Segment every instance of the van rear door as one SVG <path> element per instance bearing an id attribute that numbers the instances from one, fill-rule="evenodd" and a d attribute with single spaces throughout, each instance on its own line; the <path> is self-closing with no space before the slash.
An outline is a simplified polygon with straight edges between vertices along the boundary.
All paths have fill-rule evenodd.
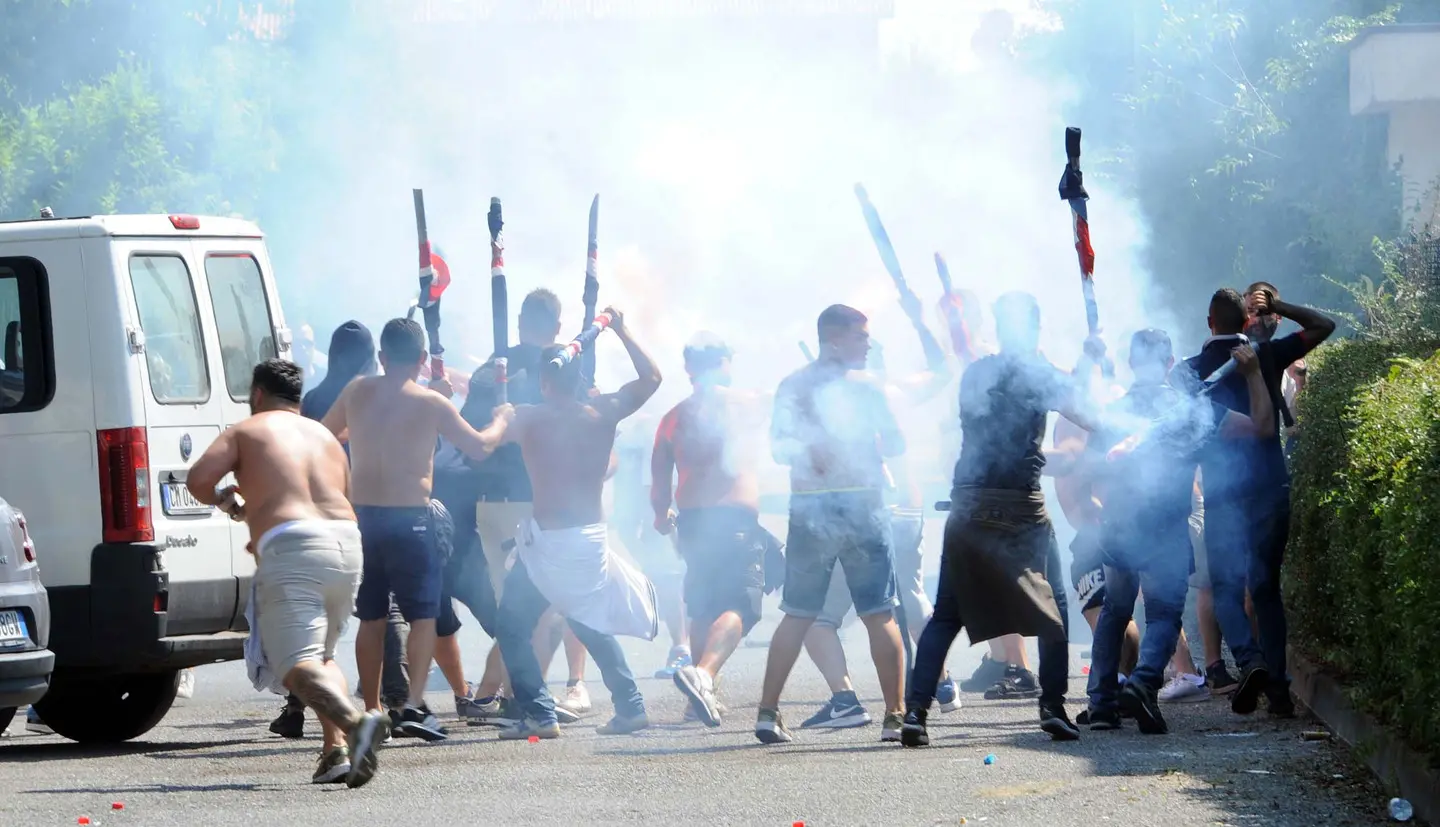
<path id="1" fill-rule="evenodd" d="M 267 253 L 262 240 L 257 238 L 198 238 L 192 242 L 195 261 L 202 262 L 214 317 L 223 368 L 223 385 L 217 388 L 223 427 L 231 427 L 251 414 L 248 403 L 253 369 L 257 363 L 289 352 L 288 331 L 284 328 Z M 237 611 L 241 616 L 248 601 L 248 582 L 254 571 L 254 558 L 244 550 L 250 538 L 244 524 L 232 523 L 232 569 L 239 580 L 240 591 Z"/>
<path id="2" fill-rule="evenodd" d="M 233 565 L 231 520 L 217 509 L 196 502 L 185 486 L 188 467 L 221 434 L 227 397 L 208 288 L 200 261 L 194 255 L 192 239 L 174 238 L 115 238 L 114 245 L 116 272 L 130 284 L 131 313 L 143 335 L 140 396 L 145 409 L 155 543 L 163 550 L 162 560 L 169 574 L 168 635 L 215 633 L 230 628 L 238 603 L 238 590 Z"/>

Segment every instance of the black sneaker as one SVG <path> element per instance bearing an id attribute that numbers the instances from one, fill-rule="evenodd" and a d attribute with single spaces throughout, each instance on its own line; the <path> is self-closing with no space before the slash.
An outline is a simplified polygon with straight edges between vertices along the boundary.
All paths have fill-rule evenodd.
<path id="1" fill-rule="evenodd" d="M 844 692 L 833 695 L 819 711 L 801 723 L 800 728 L 852 728 L 866 725 L 872 722 L 871 717 L 861 704 L 854 692 Z"/>
<path id="2" fill-rule="evenodd" d="M 269 725 L 269 731 L 275 734 L 288 739 L 298 739 L 303 738 L 304 720 L 304 706 L 287 702 L 281 712 Z"/>
<path id="3" fill-rule="evenodd" d="M 993 660 L 989 655 L 984 655 L 979 665 L 968 679 L 961 681 L 960 686 L 961 691 L 971 693 L 984 692 L 1005 677 L 1007 668 L 1006 662 Z"/>
<path id="4" fill-rule="evenodd" d="M 1156 693 L 1151 689 L 1134 681 L 1130 681 L 1120 689 L 1118 699 L 1121 708 L 1128 710 L 1136 722 L 1141 734 L 1167 734 L 1168 727 L 1160 710 Z"/>
<path id="5" fill-rule="evenodd" d="M 985 691 L 984 696 L 987 700 L 1005 700 L 1037 698 L 1041 693 L 1034 673 L 1021 667 L 1011 666 L 1006 668 L 1005 674 L 998 682 Z"/>
<path id="6" fill-rule="evenodd" d="M 1079 740 L 1080 731 L 1068 716 L 1063 704 L 1053 705 L 1042 705 L 1040 707 L 1040 725 L 1042 730 L 1050 734 L 1053 740 L 1060 741 Z"/>
<path id="7" fill-rule="evenodd" d="M 904 747 L 915 747 L 928 746 L 930 742 L 926 725 L 926 721 L 928 714 L 925 709 L 912 708 L 905 713 L 899 739 Z"/>
<path id="8" fill-rule="evenodd" d="M 418 708 L 407 704 L 399 715 L 399 725 L 395 728 L 405 735 L 416 737 L 429 742 L 444 740 L 448 737 L 445 730 L 440 724 L 437 717 L 424 705 Z"/>
<path id="9" fill-rule="evenodd" d="M 1217 661 L 1207 667 L 1205 676 L 1206 682 L 1212 696 L 1228 696 L 1235 692 L 1239 685 L 1237 680 L 1231 675 L 1223 661 Z"/>
<path id="10" fill-rule="evenodd" d="M 1104 711 L 1087 709 L 1077 716 L 1076 721 L 1077 725 L 1088 726 L 1091 731 L 1110 731 L 1122 729 L 1122 720 L 1118 711 L 1113 709 Z"/>
<path id="11" fill-rule="evenodd" d="M 1231 701 L 1232 712 L 1241 715 L 1248 715 L 1254 712 L 1258 705 L 1258 698 L 1265 689 L 1268 682 L 1268 671 L 1264 665 L 1255 665 L 1245 669 Z"/>

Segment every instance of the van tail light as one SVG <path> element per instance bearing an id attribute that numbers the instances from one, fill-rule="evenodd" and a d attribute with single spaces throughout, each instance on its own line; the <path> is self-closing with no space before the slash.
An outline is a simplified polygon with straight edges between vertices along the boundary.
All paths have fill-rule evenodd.
<path id="1" fill-rule="evenodd" d="M 22 541 L 24 557 L 27 563 L 31 563 L 35 562 L 36 556 L 33 541 L 28 532 L 28 526 L 25 518 L 23 514 L 16 512 L 16 521 L 22 533 Z"/>
<path id="2" fill-rule="evenodd" d="M 98 431 L 99 476 L 102 510 L 103 541 L 109 543 L 146 542 L 154 540 L 146 430 L 142 428 L 122 428 Z"/>
<path id="3" fill-rule="evenodd" d="M 193 215 L 179 214 L 171 214 L 168 217 L 173 227 L 178 230 L 196 230 L 200 229 L 200 223 L 199 218 Z"/>

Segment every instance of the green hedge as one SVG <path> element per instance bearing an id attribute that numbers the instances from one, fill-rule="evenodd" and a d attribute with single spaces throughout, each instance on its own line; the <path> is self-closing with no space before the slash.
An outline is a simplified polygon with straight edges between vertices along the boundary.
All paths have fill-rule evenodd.
<path id="1" fill-rule="evenodd" d="M 1302 435 L 1294 456 L 1293 519 L 1285 571 L 1294 646 L 1336 671 L 1353 692 L 1356 701 L 1440 763 L 1440 357 L 1434 344 L 1401 346 L 1382 342 L 1352 340 L 1322 348 L 1310 358 L 1310 381 L 1298 404 Z"/>

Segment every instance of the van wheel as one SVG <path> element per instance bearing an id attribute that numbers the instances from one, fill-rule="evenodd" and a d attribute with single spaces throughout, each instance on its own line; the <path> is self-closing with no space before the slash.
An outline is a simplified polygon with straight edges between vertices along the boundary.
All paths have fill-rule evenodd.
<path id="1" fill-rule="evenodd" d="M 38 714 L 56 734 L 81 743 L 117 743 L 135 738 L 151 730 L 168 712 L 176 696 L 179 677 L 178 670 L 158 673 L 112 675 L 101 678 L 76 677 L 55 672 L 49 692 L 34 705 Z"/>
<path id="2" fill-rule="evenodd" d="M 8 727 L 12 721 L 17 711 L 17 707 L 11 707 L 7 708 L 0 708 L 0 733 L 3 733 Z"/>

